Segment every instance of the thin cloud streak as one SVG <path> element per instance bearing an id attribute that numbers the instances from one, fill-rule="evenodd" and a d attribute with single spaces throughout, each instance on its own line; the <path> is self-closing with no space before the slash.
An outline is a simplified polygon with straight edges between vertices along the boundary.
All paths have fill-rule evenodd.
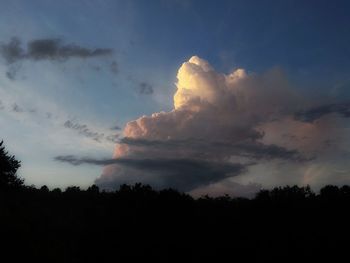
<path id="1" fill-rule="evenodd" d="M 313 122 L 323 117 L 323 116 L 335 113 L 339 114 L 341 117 L 348 118 L 350 117 L 350 103 L 334 103 L 332 104 L 327 104 L 312 108 L 295 113 L 295 119 L 305 122 Z"/>
<path id="2" fill-rule="evenodd" d="M 251 141 L 236 143 L 213 141 L 207 141 L 198 139 L 176 140 L 167 140 L 163 141 L 159 140 L 153 140 L 139 139 L 124 137 L 119 142 L 119 143 L 131 146 L 145 147 L 151 149 L 176 151 L 177 150 L 185 150 L 204 153 L 218 154 L 223 153 L 233 156 L 239 156 L 254 159 L 282 159 L 294 161 L 307 161 L 311 159 L 304 156 L 298 151 L 293 149 L 288 149 L 274 144 L 267 145 L 260 142 Z"/>

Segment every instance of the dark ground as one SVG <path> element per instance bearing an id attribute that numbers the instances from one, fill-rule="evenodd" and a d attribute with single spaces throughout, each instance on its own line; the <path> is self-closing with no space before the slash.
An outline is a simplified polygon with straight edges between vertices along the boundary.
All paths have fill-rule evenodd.
<path id="1" fill-rule="evenodd" d="M 350 187 L 345 186 L 341 188 L 330 186 L 323 188 L 320 195 L 315 195 L 307 188 L 291 187 L 279 188 L 269 191 L 261 191 L 254 200 L 240 199 L 232 199 L 228 197 L 194 199 L 189 196 L 173 190 L 154 191 L 148 186 L 138 184 L 134 186 L 124 186 L 114 193 L 100 193 L 96 187 L 91 187 L 85 192 L 76 187 L 68 188 L 64 193 L 57 190 L 50 191 L 44 187 L 39 190 L 27 187 L 2 191 L 0 195 L 0 236 L 2 241 L 1 250 L 2 257 L 8 257 L 12 260 L 2 262 L 14 262 L 19 260 L 40 262 L 124 262 L 135 260 L 142 262 L 200 262 L 205 260 L 213 262 L 268 262 L 273 261 L 284 262 L 288 261 L 301 262 L 307 259 L 312 262 L 327 259 L 334 263 L 342 254 L 350 256 L 350 219 L 349 215 L 350 201 Z M 346 258 L 341 262 L 347 262 Z"/>

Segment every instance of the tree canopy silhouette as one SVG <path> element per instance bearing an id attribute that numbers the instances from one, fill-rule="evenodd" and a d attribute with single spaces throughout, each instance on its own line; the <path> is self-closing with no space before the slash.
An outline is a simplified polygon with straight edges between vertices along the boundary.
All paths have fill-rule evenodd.
<path id="1" fill-rule="evenodd" d="M 0 189 L 4 189 L 17 188 L 22 187 L 24 182 L 17 175 L 17 171 L 20 167 L 21 166 L 20 161 L 18 161 L 15 157 L 15 156 L 9 154 L 6 150 L 2 140 L 0 143 Z"/>
<path id="2" fill-rule="evenodd" d="M 253 199 L 234 198 L 227 195 L 216 197 L 204 196 L 197 199 L 173 189 L 154 190 L 151 186 L 138 183 L 134 185 L 122 185 L 114 191 L 101 191 L 95 184 L 84 190 L 77 186 L 69 186 L 63 191 L 57 188 L 51 190 L 45 185 L 38 189 L 34 186 L 26 186 L 16 174 L 21 162 L 7 152 L 1 141 L 0 146 L 0 234 L 2 241 L 0 260 L 11 259 L 10 262 L 48 262 L 52 263 L 71 262 L 77 263 L 102 262 L 115 262 L 117 257 L 119 262 L 180 262 L 184 261 L 199 262 L 229 262 L 234 260 L 238 262 L 281 262 L 320 261 L 339 262 L 348 256 L 350 230 L 349 226 L 350 187 L 330 185 L 323 187 L 319 193 L 314 193 L 309 186 L 284 186 L 261 190 Z"/>

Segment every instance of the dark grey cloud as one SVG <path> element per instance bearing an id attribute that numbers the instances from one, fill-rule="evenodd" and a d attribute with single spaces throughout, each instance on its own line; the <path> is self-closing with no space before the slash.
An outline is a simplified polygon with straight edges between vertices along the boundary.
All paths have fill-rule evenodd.
<path id="1" fill-rule="evenodd" d="M 350 117 L 350 103 L 336 103 L 332 104 L 329 104 L 323 105 L 309 109 L 301 111 L 298 112 L 294 114 L 295 119 L 306 122 L 312 122 L 324 116 L 332 113 L 336 113 L 346 118 Z"/>
<path id="2" fill-rule="evenodd" d="M 252 159 L 280 159 L 296 161 L 305 161 L 309 160 L 296 150 L 286 148 L 272 144 L 267 145 L 256 141 L 249 141 L 237 143 L 214 141 L 207 141 L 195 139 L 179 140 L 168 140 L 164 141 L 158 140 L 132 139 L 134 138 L 123 137 L 119 142 L 125 144 L 132 146 L 146 147 L 146 148 L 151 149 L 151 148 L 164 151 L 165 150 L 175 151 L 182 150 L 192 151 L 200 153 L 205 156 L 209 154 L 214 155 L 224 154 L 226 155 L 246 157 Z"/>
<path id="3" fill-rule="evenodd" d="M 24 54 L 25 52 L 21 46 L 21 42 L 18 38 L 14 37 L 6 44 L 2 43 L 0 46 L 0 53 L 2 56 L 9 64 L 14 62 L 17 60 L 22 59 L 24 58 Z"/>
<path id="4" fill-rule="evenodd" d="M 58 59 L 67 59 L 72 57 L 85 58 L 100 56 L 111 55 L 113 50 L 109 49 L 103 48 L 90 49 L 74 44 L 63 44 L 63 41 L 60 39 L 41 39 L 37 40 L 29 41 L 28 46 L 27 56 L 36 60 L 49 59 L 53 60 Z"/>
<path id="5" fill-rule="evenodd" d="M 139 85 L 138 90 L 140 94 L 146 95 L 150 95 L 154 93 L 154 90 L 152 85 L 146 82 L 143 82 L 139 83 Z"/>
<path id="6" fill-rule="evenodd" d="M 68 120 L 64 123 L 64 127 L 77 131 L 80 134 L 99 142 L 103 139 L 104 135 L 103 133 L 99 133 L 91 130 L 86 124 L 81 124 L 73 120 Z"/>
<path id="7" fill-rule="evenodd" d="M 80 158 L 72 155 L 60 156 L 55 157 L 56 161 L 64 162 L 76 166 L 85 164 L 106 166 L 115 171 L 114 176 L 110 177 L 106 176 L 96 179 L 95 183 L 101 187 L 107 189 L 116 189 L 120 184 L 127 183 L 133 184 L 137 182 L 146 183 L 158 188 L 171 187 L 184 191 L 191 191 L 195 189 L 204 187 L 220 182 L 225 179 L 242 174 L 246 171 L 248 166 L 254 165 L 256 160 L 265 159 L 279 159 L 291 161 L 308 161 L 297 150 L 291 150 L 275 145 L 267 145 L 257 142 L 246 142 L 232 144 L 225 142 L 209 142 L 202 140 L 193 139 L 181 140 L 168 140 L 164 141 L 127 138 L 123 138 L 118 143 L 134 147 L 132 151 L 135 154 L 131 157 L 127 157 L 110 159 Z M 232 156 L 247 157 L 245 163 L 239 163 L 227 162 L 228 158 L 217 157 L 221 155 Z M 187 158 L 182 156 L 181 153 L 186 152 L 185 156 L 196 156 L 196 158 Z M 163 156 L 155 156 L 153 152 L 162 152 Z M 175 159 L 173 154 L 168 155 L 167 152 L 178 153 Z M 138 147 L 141 149 L 143 154 L 138 155 Z M 150 157 L 145 159 L 145 152 Z M 198 156 L 192 153 L 203 153 Z M 223 188 L 220 185 L 216 187 Z"/>
<path id="8" fill-rule="evenodd" d="M 189 191 L 203 185 L 214 183 L 226 178 L 238 175 L 246 171 L 246 165 L 234 163 L 222 162 L 216 162 L 193 159 L 130 159 L 126 158 L 108 159 L 78 158 L 70 154 L 65 156 L 56 156 L 54 160 L 68 163 L 72 165 L 77 165 L 88 164 L 105 166 L 106 165 L 119 165 L 145 172 L 142 176 L 137 175 L 140 173 L 131 173 L 127 175 L 121 175 L 114 178 L 111 182 L 102 178 L 96 180 L 97 184 L 104 188 L 113 189 L 121 184 L 128 183 L 134 183 L 138 182 L 150 184 L 156 187 L 162 188 L 171 187 L 184 191 Z"/>
<path id="9" fill-rule="evenodd" d="M 72 165 L 77 166 L 84 164 L 99 165 L 103 166 L 105 165 L 114 164 L 117 162 L 116 159 L 97 159 L 85 157 L 81 158 L 79 158 L 73 155 L 61 155 L 63 156 L 58 156 L 54 157 L 55 162 L 56 161 L 68 163 Z"/>
<path id="10" fill-rule="evenodd" d="M 28 59 L 31 60 L 55 60 L 62 61 L 66 60 L 70 58 L 86 58 L 110 55 L 113 53 L 112 49 L 106 48 L 98 48 L 92 49 L 80 46 L 76 44 L 66 44 L 60 39 L 51 38 L 43 39 L 39 39 L 28 41 L 26 51 L 22 46 L 20 39 L 15 37 L 11 39 L 8 43 L 2 43 L 0 46 L 0 53 L 5 60 L 10 64 L 20 60 Z"/>
<path id="11" fill-rule="evenodd" d="M 79 134 L 92 139 L 98 142 L 102 142 L 104 140 L 109 142 L 116 143 L 118 140 L 118 134 L 112 134 L 108 135 L 91 130 L 86 124 L 82 124 L 74 120 L 68 120 L 64 123 L 64 127 L 77 131 Z"/>

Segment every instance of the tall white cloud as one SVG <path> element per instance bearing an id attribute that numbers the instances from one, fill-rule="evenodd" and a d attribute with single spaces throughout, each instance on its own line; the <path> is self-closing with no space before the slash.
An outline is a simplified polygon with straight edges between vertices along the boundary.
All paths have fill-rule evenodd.
<path id="1" fill-rule="evenodd" d="M 320 146 L 332 133 L 328 121 L 306 123 L 293 118 L 294 113 L 306 105 L 307 100 L 295 92 L 280 69 L 274 69 L 262 74 L 247 73 L 244 69 L 237 69 L 229 74 L 218 73 L 208 62 L 194 55 L 179 68 L 177 76 L 177 90 L 174 96 L 174 108 L 169 112 L 160 112 L 129 122 L 124 129 L 125 138 L 116 147 L 113 158 L 123 160 L 137 160 L 128 166 L 121 162 L 105 167 L 103 173 L 95 182 L 103 187 L 112 188 L 124 183 L 142 182 L 162 187 L 175 187 L 188 191 L 199 192 L 213 185 L 218 189 L 228 189 L 222 185 L 229 178 L 242 175 L 249 175 L 251 168 L 258 163 L 282 162 L 299 167 L 306 164 L 320 150 Z M 197 165 L 195 170 L 192 166 L 179 164 L 184 160 L 189 160 Z M 169 169 L 163 165 L 166 160 Z M 142 161 L 142 166 L 134 164 Z M 296 179 L 295 183 L 303 182 Z M 147 167 L 147 160 L 151 163 Z M 238 186 L 234 182 L 231 186 Z M 205 174 L 205 180 L 201 174 Z"/>

